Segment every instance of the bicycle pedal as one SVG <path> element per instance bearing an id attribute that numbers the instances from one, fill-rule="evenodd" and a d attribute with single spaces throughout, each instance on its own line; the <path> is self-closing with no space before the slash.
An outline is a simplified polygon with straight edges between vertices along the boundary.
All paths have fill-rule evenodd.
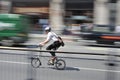
<path id="1" fill-rule="evenodd" d="M 54 63 L 47 62 L 49 63 L 46 64 L 50 65 L 54 65 Z"/>
<path id="2" fill-rule="evenodd" d="M 40 67 L 42 65 L 41 61 L 40 63 Z"/>

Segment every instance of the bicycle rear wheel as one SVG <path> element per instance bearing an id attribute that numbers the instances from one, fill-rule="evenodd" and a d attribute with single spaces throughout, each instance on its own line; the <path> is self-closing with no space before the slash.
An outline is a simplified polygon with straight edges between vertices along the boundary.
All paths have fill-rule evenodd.
<path id="1" fill-rule="evenodd" d="M 64 70 L 66 67 L 66 62 L 65 61 L 61 59 L 57 59 L 55 63 L 55 65 L 56 69 L 60 70 Z"/>
<path id="2" fill-rule="evenodd" d="M 32 67 L 37 68 L 39 68 L 41 64 L 41 62 L 39 58 L 32 58 L 31 63 Z"/>

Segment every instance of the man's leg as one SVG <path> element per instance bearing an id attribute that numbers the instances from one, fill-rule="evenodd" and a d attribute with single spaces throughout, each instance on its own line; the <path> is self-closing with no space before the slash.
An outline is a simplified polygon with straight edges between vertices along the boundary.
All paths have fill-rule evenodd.
<path id="1" fill-rule="evenodd" d="M 50 52 L 51 56 L 52 56 L 50 60 L 49 61 L 50 64 L 54 64 L 54 61 L 56 57 L 55 52 Z M 46 50 L 50 50 L 54 49 L 55 45 L 54 47 L 54 44 L 49 45 L 46 49 Z"/>
<path id="2" fill-rule="evenodd" d="M 54 45 L 53 44 L 49 45 L 46 49 L 46 50 L 50 50 L 54 49 Z M 51 52 L 49 53 L 53 56 L 57 56 L 55 54 L 55 52 Z"/>
<path id="3" fill-rule="evenodd" d="M 50 45 L 45 49 L 50 50 L 57 50 L 59 48 L 61 44 L 58 42 L 54 42 L 54 43 Z M 53 64 L 54 62 L 54 61 L 56 58 L 55 52 L 50 52 L 52 56 L 51 61 Z"/>

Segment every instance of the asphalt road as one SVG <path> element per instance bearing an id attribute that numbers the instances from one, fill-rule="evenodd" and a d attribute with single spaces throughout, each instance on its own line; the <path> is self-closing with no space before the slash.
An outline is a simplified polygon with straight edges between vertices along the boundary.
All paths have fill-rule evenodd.
<path id="1" fill-rule="evenodd" d="M 59 57 L 65 60 L 66 62 L 66 69 L 64 70 L 56 70 L 54 66 L 48 66 L 47 64 L 50 54 L 48 53 L 43 52 L 42 55 L 47 57 L 41 57 L 42 65 L 40 68 L 32 68 L 32 67 L 30 63 L 30 59 L 28 59 L 29 56 L 23 54 L 34 54 L 34 53 L 35 52 L 22 51 L 4 50 L 0 50 L 0 71 L 0 80 L 120 80 L 120 63 L 119 58 L 115 57 L 100 56 L 94 55 L 89 55 L 71 54 L 64 54 L 56 53 L 58 57 Z M 79 52 L 83 53 L 86 52 L 95 53 L 102 54 L 100 53 L 111 54 L 109 53 L 119 54 L 119 48 L 108 47 L 94 46 L 86 46 L 86 43 L 82 42 L 76 42 L 66 41 L 65 44 L 66 44 L 65 47 L 62 47 L 58 50 L 61 51 L 66 51 Z M 38 44 L 41 40 L 33 39 L 31 40 L 25 44 L 23 45 L 34 45 Z M 115 63 L 112 65 L 107 65 L 108 62 Z M 47 45 L 44 47 L 43 48 L 44 51 Z M 15 55 L 16 54 L 20 54 L 22 55 Z M 108 60 L 108 59 L 112 59 L 113 60 Z M 38 52 L 35 53 L 36 54 L 38 54 Z M 38 49 L 40 48 L 35 48 Z M 14 53 L 14 56 L 13 54 Z"/>

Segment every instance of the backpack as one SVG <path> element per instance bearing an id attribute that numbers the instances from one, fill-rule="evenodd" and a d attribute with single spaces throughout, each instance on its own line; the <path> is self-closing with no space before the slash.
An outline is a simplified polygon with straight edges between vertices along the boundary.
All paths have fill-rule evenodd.
<path id="1" fill-rule="evenodd" d="M 59 41 L 60 42 L 62 47 L 66 44 L 64 43 L 62 38 L 61 37 L 56 35 L 53 33 L 51 34 L 55 35 L 56 39 L 57 37 Z"/>
<path id="2" fill-rule="evenodd" d="M 65 45 L 61 37 L 59 35 L 58 37 L 59 41 L 61 42 L 61 46 L 64 46 Z"/>

